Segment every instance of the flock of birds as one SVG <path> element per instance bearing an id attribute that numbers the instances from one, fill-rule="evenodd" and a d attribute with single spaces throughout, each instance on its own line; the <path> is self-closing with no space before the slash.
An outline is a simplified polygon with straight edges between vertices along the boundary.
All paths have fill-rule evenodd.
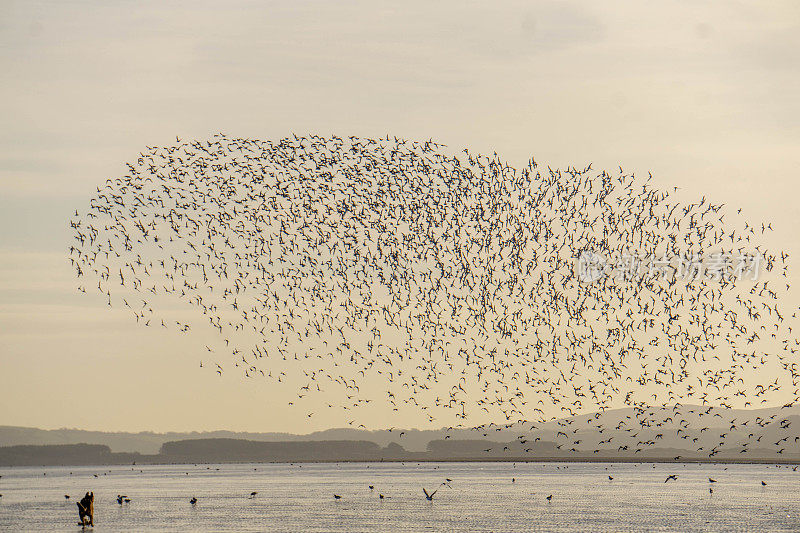
<path id="1" fill-rule="evenodd" d="M 148 148 L 127 165 L 127 173 L 100 186 L 84 213 L 75 212 L 70 258 L 83 292 L 96 287 L 107 303 L 128 309 L 140 325 L 197 334 L 201 366 L 221 375 L 234 366 L 245 379 L 265 379 L 292 391 L 290 406 L 318 400 L 317 408 L 351 411 L 354 428 L 360 409 L 379 405 L 388 411 L 415 410 L 428 422 L 486 432 L 504 427 L 533 431 L 558 418 L 558 448 L 575 452 L 587 449 L 575 435 L 590 428 L 602 437 L 591 450 L 645 451 L 663 441 L 665 431 L 711 458 L 732 446 L 741 454 L 757 447 L 799 453 L 791 414 L 800 394 L 796 356 L 800 343 L 793 330 L 797 310 L 782 306 L 789 289 L 787 253 L 769 251 L 762 242 L 772 225 L 749 223 L 737 212 L 703 198 L 691 204 L 671 199 L 676 190 L 660 190 L 651 179 L 584 168 L 542 169 L 532 159 L 522 168 L 467 150 L 452 152 L 436 142 L 311 135 L 271 141 L 221 136 Z M 588 282 L 577 275 L 578 258 L 587 251 L 616 263 L 626 257 L 682 260 L 713 257 L 747 258 L 761 270 L 744 276 L 731 265 L 706 264 L 707 275 L 683 276 L 674 261 L 661 261 L 659 269 L 629 270 Z M 783 406 L 787 416 L 733 416 L 731 409 Z M 602 413 L 622 406 L 633 412 L 610 426 Z M 709 445 L 701 439 L 710 427 L 722 428 Z M 733 443 L 726 440 L 735 428 L 750 435 Z M 580 429 L 576 417 L 594 412 Z"/>

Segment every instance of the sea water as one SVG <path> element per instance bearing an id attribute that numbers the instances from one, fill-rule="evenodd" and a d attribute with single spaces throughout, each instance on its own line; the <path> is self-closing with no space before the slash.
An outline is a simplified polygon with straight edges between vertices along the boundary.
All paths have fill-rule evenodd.
<path id="1" fill-rule="evenodd" d="M 89 490 L 95 493 L 95 531 L 340 531 L 344 532 L 425 531 L 800 531 L 800 473 L 785 465 L 612 464 L 606 463 L 349 463 L 327 464 L 254 464 L 0 468 L 0 529 L 80 531 L 76 502 Z M 117 504 L 117 495 L 128 496 L 130 503 Z M 437 493 L 428 502 L 422 489 Z M 674 473 L 678 480 L 664 481 Z M 199 500 L 194 506 L 189 501 L 193 496 Z"/>

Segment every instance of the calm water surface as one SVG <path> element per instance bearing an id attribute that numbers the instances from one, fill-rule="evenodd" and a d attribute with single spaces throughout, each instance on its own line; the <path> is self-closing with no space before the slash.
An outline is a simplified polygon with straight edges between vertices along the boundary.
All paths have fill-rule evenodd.
<path id="1" fill-rule="evenodd" d="M 438 463 L 344 464 L 271 464 L 0 468 L 0 529 L 34 531 L 78 531 L 76 502 L 87 490 L 95 491 L 95 531 L 371 531 L 800 531 L 800 474 L 787 466 L 761 465 L 626 465 L 567 463 Z M 426 501 L 421 489 L 439 489 L 432 502 Z M 121 506 L 116 503 L 117 494 L 127 495 L 132 501 Z M 668 474 L 678 474 L 678 481 L 663 482 Z M 193 507 L 188 501 L 193 495 L 200 501 Z M 709 494 L 709 477 L 717 480 Z M 450 487 L 439 485 L 450 477 Z"/>

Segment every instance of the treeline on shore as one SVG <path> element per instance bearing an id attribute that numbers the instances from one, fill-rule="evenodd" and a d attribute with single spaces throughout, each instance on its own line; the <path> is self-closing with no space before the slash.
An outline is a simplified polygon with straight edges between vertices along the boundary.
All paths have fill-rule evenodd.
<path id="1" fill-rule="evenodd" d="M 394 441 L 383 447 L 368 441 L 315 441 L 269 442 L 221 438 L 173 441 L 162 444 L 159 454 L 146 454 L 112 451 L 109 446 L 96 444 L 22 445 L 0 447 L 0 466 L 69 466 L 92 465 L 275 462 L 413 461 L 604 461 L 637 462 L 800 462 L 800 456 L 777 457 L 768 450 L 753 450 L 746 459 L 732 450 L 716 455 L 713 459 L 683 450 L 665 448 L 648 450 L 646 457 L 626 452 L 577 453 L 561 451 L 553 442 L 542 441 L 526 445 L 516 441 L 501 443 L 482 440 L 434 440 L 429 442 L 425 452 L 408 451 Z"/>

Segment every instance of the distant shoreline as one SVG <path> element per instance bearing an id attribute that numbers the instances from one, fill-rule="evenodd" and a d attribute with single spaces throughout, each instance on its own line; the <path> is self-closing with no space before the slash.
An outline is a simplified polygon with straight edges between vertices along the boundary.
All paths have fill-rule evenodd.
<path id="1" fill-rule="evenodd" d="M 781 457 L 770 457 L 761 449 L 752 450 L 752 456 L 744 457 L 732 450 L 723 450 L 710 457 L 673 448 L 654 448 L 641 455 L 625 452 L 606 451 L 597 453 L 559 451 L 555 443 L 544 441 L 524 445 L 515 441 L 489 445 L 486 441 L 464 440 L 446 440 L 430 441 L 426 452 L 408 451 L 396 443 L 383 447 L 373 442 L 332 440 L 325 441 L 266 442 L 237 439 L 192 439 L 165 443 L 158 454 L 113 452 L 109 446 L 96 444 L 26 445 L 0 447 L 0 466 L 62 466 L 212 464 L 366 463 L 462 463 L 466 462 L 481 463 L 531 462 L 538 463 L 606 463 L 735 464 L 800 464 L 800 453 Z"/>
<path id="2" fill-rule="evenodd" d="M 533 458 L 517 457 L 513 458 L 441 458 L 366 460 L 353 459 L 331 460 L 266 461 L 235 461 L 213 462 L 200 461 L 192 462 L 163 462 L 157 461 L 136 463 L 106 462 L 79 464 L 66 463 L 26 464 L 11 465 L 7 464 L 0 464 L 0 468 L 10 468 L 81 467 L 134 466 L 165 466 L 200 465 L 287 464 L 389 464 L 422 463 L 563 463 L 650 464 L 715 464 L 796 465 L 800 464 L 800 456 L 794 459 L 776 460 L 763 458 L 749 459 L 715 459 L 689 458 L 677 460 L 658 458 L 649 458 L 631 459 L 625 458 L 569 457 L 541 457 Z"/>
<path id="3" fill-rule="evenodd" d="M 524 444 L 520 442 L 494 443 L 478 440 L 459 440 L 451 439 L 430 441 L 425 452 L 410 451 L 395 442 L 381 448 L 376 442 L 339 440 L 274 442 L 212 438 L 165 442 L 157 454 L 113 452 L 108 445 L 92 444 L 21 445 L 0 447 L 0 466 L 43 466 L 213 464 L 287 463 L 398 463 L 413 462 L 462 463 L 466 462 L 613 463 L 653 463 L 800 464 L 800 454 L 793 454 L 782 457 L 770 456 L 767 450 L 755 449 L 746 457 L 732 449 L 721 449 L 711 457 L 685 450 L 667 447 L 649 449 L 640 455 L 630 451 L 616 451 L 606 450 L 591 453 L 584 450 L 561 451 L 554 442 L 544 441 Z"/>

